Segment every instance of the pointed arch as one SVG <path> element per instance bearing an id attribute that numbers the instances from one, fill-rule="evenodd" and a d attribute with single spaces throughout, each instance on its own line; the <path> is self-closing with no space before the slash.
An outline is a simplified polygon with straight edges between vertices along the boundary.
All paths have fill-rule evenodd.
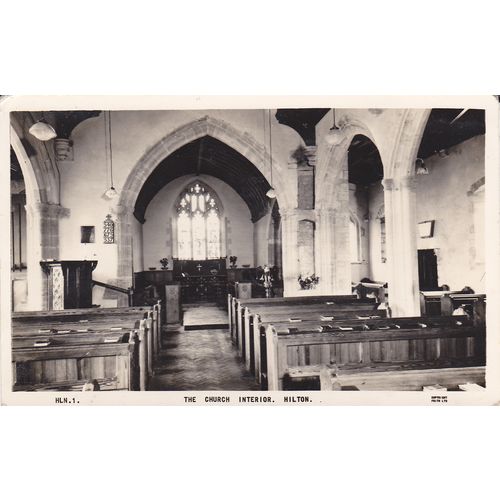
<path id="1" fill-rule="evenodd" d="M 215 138 L 232 148 L 250 161 L 270 183 L 271 179 L 270 166 L 270 155 L 263 145 L 254 139 L 250 134 L 241 132 L 226 122 L 207 116 L 198 120 L 192 121 L 174 130 L 157 143 L 145 153 L 130 172 L 124 184 L 118 204 L 129 209 L 133 207 L 142 186 L 160 162 L 183 146 L 201 137 L 208 136 Z M 273 182 L 281 207 L 294 207 L 294 202 L 293 198 L 287 189 L 283 177 L 284 169 L 273 155 Z"/>
<path id="2" fill-rule="evenodd" d="M 349 118 L 349 120 L 343 128 L 343 138 L 339 145 L 330 146 L 323 142 L 317 155 L 322 159 L 318 164 L 316 178 L 317 208 L 318 210 L 335 208 L 337 200 L 331 193 L 338 193 L 338 184 L 343 179 L 343 175 L 348 173 L 343 171 L 347 166 L 347 156 L 350 145 L 356 135 L 361 135 L 365 136 L 372 141 L 375 146 L 377 146 L 374 136 L 368 127 L 363 123 L 356 119 Z"/>
<path id="3" fill-rule="evenodd" d="M 271 183 L 270 160 L 269 154 L 264 146 L 247 133 L 243 133 L 222 120 L 206 116 L 200 119 L 188 123 L 176 129 L 159 141 L 142 156 L 130 172 L 123 186 L 115 211 L 118 217 L 116 230 L 118 259 L 117 270 L 117 280 L 119 285 L 127 287 L 132 284 L 133 255 L 132 246 L 132 231 L 131 226 L 135 203 L 143 185 L 156 168 L 162 161 L 180 148 L 192 142 L 205 136 L 209 136 L 220 141 L 238 152 L 253 164 L 267 181 Z M 293 194 L 286 186 L 284 170 L 277 159 L 273 157 L 273 184 L 281 207 L 293 208 L 295 204 Z"/>

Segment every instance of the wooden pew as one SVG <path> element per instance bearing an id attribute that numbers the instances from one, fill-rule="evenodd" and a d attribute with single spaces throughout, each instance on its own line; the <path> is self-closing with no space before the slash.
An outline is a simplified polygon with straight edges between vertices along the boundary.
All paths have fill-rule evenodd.
<path id="1" fill-rule="evenodd" d="M 285 312 L 296 310 L 299 308 L 310 308 L 312 312 L 314 309 L 323 311 L 327 307 L 333 310 L 342 309 L 349 309 L 353 303 L 356 309 L 363 303 L 367 309 L 375 308 L 375 301 L 371 299 L 359 300 L 353 295 L 344 295 L 340 296 L 299 297 L 291 297 L 284 300 L 282 298 L 270 299 L 251 299 L 243 300 L 233 298 L 233 304 L 231 337 L 235 344 L 239 346 L 244 344 L 241 341 L 244 334 L 244 312 L 246 307 L 252 312 L 259 312 L 263 310 L 273 310 Z"/>
<path id="2" fill-rule="evenodd" d="M 13 391 L 52 390 L 80 390 L 85 382 L 96 380 L 103 390 L 141 390 L 140 357 L 137 331 L 132 331 L 129 335 L 122 337 L 121 342 L 109 343 L 96 343 L 74 344 L 70 342 L 57 345 L 22 347 L 14 348 L 12 352 L 12 363 L 14 386 Z"/>
<path id="3" fill-rule="evenodd" d="M 441 298 L 445 295 L 449 294 L 449 291 L 420 291 L 420 311 L 422 316 L 435 316 L 441 314 Z"/>
<path id="4" fill-rule="evenodd" d="M 472 317 L 477 324 L 485 324 L 486 320 L 486 294 L 471 294 L 449 293 L 441 297 L 441 313 L 444 315 L 452 315 L 455 309 L 461 306 L 469 306 L 472 310 Z"/>
<path id="5" fill-rule="evenodd" d="M 70 314 L 64 314 L 64 311 L 53 311 L 29 312 L 13 315 L 13 344 L 14 348 L 21 342 L 20 338 L 45 338 L 49 337 L 52 344 L 60 344 L 64 342 L 75 343 L 78 339 L 83 340 L 87 329 L 87 343 L 96 343 L 104 336 L 115 335 L 120 331 L 137 329 L 138 335 L 138 354 L 140 374 L 140 390 L 146 390 L 149 378 L 153 373 L 153 360 L 157 355 L 161 347 L 160 339 L 161 325 L 161 305 L 159 301 L 154 307 L 134 307 L 122 308 L 70 310 Z"/>
<path id="6" fill-rule="evenodd" d="M 147 320 L 140 320 L 133 324 L 128 323 L 120 327 L 111 327 L 106 324 L 92 324 L 92 328 L 84 328 L 88 331 L 81 331 L 79 322 L 75 324 L 65 323 L 66 329 L 62 330 L 41 331 L 36 329 L 25 329 L 21 332 L 13 330 L 12 345 L 13 352 L 21 348 L 42 348 L 49 349 L 55 347 L 68 347 L 74 345 L 82 346 L 118 343 L 123 339 L 128 339 L 134 336 L 138 352 L 139 385 L 141 390 L 147 390 L 148 382 L 152 374 L 151 351 L 151 329 Z"/>
<path id="7" fill-rule="evenodd" d="M 439 385 L 447 389 L 456 390 L 460 384 L 477 384 L 484 387 L 485 381 L 485 366 L 464 366 L 456 368 L 443 367 L 439 368 L 431 367 L 419 370 L 417 365 L 410 369 L 405 369 L 400 366 L 380 366 L 364 367 L 352 369 L 339 369 L 335 367 L 308 368 L 304 369 L 300 368 L 289 370 L 288 375 L 291 380 L 297 381 L 302 379 L 319 378 L 320 384 L 320 390 L 349 390 L 420 391 L 426 386 Z"/>
<path id="8" fill-rule="evenodd" d="M 323 329 L 341 332 L 343 327 L 346 335 L 352 332 L 381 331 L 391 329 L 411 329 L 438 328 L 446 326 L 470 326 L 474 323 L 466 316 L 458 316 L 425 318 L 417 317 L 389 318 L 373 316 L 369 319 L 359 319 L 353 318 L 337 319 L 333 321 L 319 321 L 315 319 L 306 319 L 299 323 L 292 323 L 288 321 L 262 323 L 253 330 L 253 352 L 254 360 L 251 370 L 255 375 L 256 381 L 265 388 L 266 383 L 265 376 L 267 363 L 266 354 L 266 328 L 270 323 L 278 334 L 317 332 Z M 371 351 L 382 360 L 385 353 L 393 351 L 400 353 L 403 357 L 413 350 L 413 359 L 419 359 L 426 350 L 430 351 L 438 348 L 435 342 L 431 340 L 426 342 L 410 341 L 408 345 L 402 345 L 396 341 L 389 340 L 384 343 L 373 341 L 370 346 Z M 344 357 L 359 360 L 359 351 L 362 347 L 367 348 L 368 344 L 361 346 L 354 344 L 347 344 L 340 347 L 344 352 Z M 330 356 L 329 348 L 324 348 L 323 357 L 328 360 Z M 456 349 L 454 341 L 450 338 L 451 349 Z"/>
<path id="9" fill-rule="evenodd" d="M 99 309 L 99 308 L 71 310 L 68 316 L 60 311 L 47 311 L 23 313 L 13 315 L 12 322 L 14 334 L 25 331 L 36 325 L 43 329 L 67 329 L 69 324 L 81 323 L 81 328 L 88 327 L 100 328 L 108 325 L 118 327 L 133 327 L 136 320 L 144 318 L 147 320 L 147 336 L 149 344 L 149 372 L 152 373 L 153 361 L 158 355 L 161 349 L 161 331 L 162 327 L 161 316 L 161 303 L 159 302 L 153 306 Z"/>
<path id="10" fill-rule="evenodd" d="M 454 364 L 460 366 L 483 366 L 485 357 L 484 347 L 485 328 L 466 322 L 466 318 L 461 318 L 460 325 L 456 324 L 434 326 L 423 328 L 392 328 L 385 330 L 319 332 L 313 329 L 291 333 L 278 333 L 274 325 L 268 325 L 265 334 L 266 366 L 262 368 L 265 373 L 269 390 L 284 390 L 283 380 L 290 376 L 294 369 L 308 369 L 318 373 L 321 367 L 334 363 L 341 368 L 349 366 L 353 369 L 375 366 L 384 366 L 388 370 L 400 368 L 415 369 L 425 364 L 424 368 L 439 368 Z"/>
<path id="11" fill-rule="evenodd" d="M 284 304 L 290 306 L 297 304 L 306 304 L 323 303 L 331 301 L 344 302 L 349 302 L 357 299 L 356 295 L 331 295 L 313 296 L 291 297 L 258 298 L 248 299 L 237 299 L 234 295 L 228 294 L 228 323 L 232 339 L 235 335 L 237 312 L 238 305 L 256 308 L 258 306 L 270 304 L 278 305 L 279 304 Z"/>
<path id="12" fill-rule="evenodd" d="M 289 307 L 283 304 L 277 305 L 258 305 L 258 311 L 252 311 L 248 306 L 242 305 L 237 306 L 237 317 L 235 333 L 235 341 L 241 354 L 245 359 L 247 369 L 252 370 L 252 358 L 258 357 L 259 346 L 255 345 L 261 324 L 274 322 L 289 321 L 291 317 L 303 320 L 311 319 L 321 321 L 321 318 L 333 316 L 337 319 L 357 318 L 357 316 L 368 317 L 372 316 L 385 317 L 386 310 L 372 310 L 375 304 L 374 300 L 361 300 L 353 299 L 353 301 L 340 303 L 329 301 L 324 303 L 295 305 Z M 252 356 L 252 345 L 256 354 Z"/>

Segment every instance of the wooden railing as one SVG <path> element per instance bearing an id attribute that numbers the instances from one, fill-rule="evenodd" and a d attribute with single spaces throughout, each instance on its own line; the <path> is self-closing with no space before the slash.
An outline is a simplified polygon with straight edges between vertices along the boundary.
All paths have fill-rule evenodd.
<path id="1" fill-rule="evenodd" d="M 133 306 L 133 300 L 134 290 L 132 287 L 126 288 L 128 289 L 95 280 L 92 280 L 92 286 L 100 286 L 117 292 L 126 294 L 128 297 L 128 304 L 130 307 Z"/>

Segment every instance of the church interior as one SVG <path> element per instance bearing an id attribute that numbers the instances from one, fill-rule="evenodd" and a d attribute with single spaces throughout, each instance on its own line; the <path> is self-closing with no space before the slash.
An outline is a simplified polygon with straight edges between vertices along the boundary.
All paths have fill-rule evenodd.
<path id="1" fill-rule="evenodd" d="M 433 108 L 294 108 L 276 109 L 18 111 L 10 114 L 12 385 L 14 391 L 107 390 L 187 391 L 192 390 L 482 390 L 485 386 L 485 109 Z"/>

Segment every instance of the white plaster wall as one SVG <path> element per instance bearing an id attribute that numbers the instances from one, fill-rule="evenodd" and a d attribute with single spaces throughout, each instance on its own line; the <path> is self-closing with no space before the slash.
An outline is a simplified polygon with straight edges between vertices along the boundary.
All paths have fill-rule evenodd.
<path id="1" fill-rule="evenodd" d="M 452 289 L 461 289 L 466 285 L 470 286 L 477 292 L 485 292 L 484 263 L 476 263 L 476 244 L 473 205 L 473 199 L 467 193 L 472 184 L 484 176 L 484 136 L 478 136 L 450 149 L 448 157 L 444 158 L 435 155 L 425 161 L 430 175 L 417 175 L 417 222 L 435 220 L 434 238 L 418 238 L 418 249 L 437 249 L 438 261 L 438 276 L 439 284 L 447 283 Z"/>
<path id="2" fill-rule="evenodd" d="M 72 133 L 73 147 L 73 161 L 63 161 L 58 163 L 61 179 L 61 205 L 70 210 L 70 216 L 60 220 L 60 259 L 97 259 L 99 263 L 94 273 L 95 280 L 113 283 L 116 278 L 117 264 L 116 245 L 103 245 L 102 225 L 108 212 L 113 214 L 117 200 L 107 202 L 101 196 L 110 185 L 109 158 L 109 148 L 105 116 L 101 115 L 87 120 L 78 125 Z M 115 111 L 111 113 L 111 126 L 114 187 L 120 192 L 126 179 L 143 154 L 177 128 L 206 116 L 227 122 L 241 134 L 248 134 L 265 148 L 269 148 L 269 132 L 268 115 L 261 110 L 202 110 L 196 111 L 183 110 L 179 111 Z M 228 226 L 228 242 L 227 255 L 238 255 L 238 265 L 247 264 L 254 265 L 253 229 L 248 209 L 238 195 L 227 187 L 228 207 L 233 214 Z M 274 180 L 279 173 L 279 164 L 283 167 L 286 190 L 296 197 L 296 171 L 288 165 L 291 153 L 301 142 L 299 135 L 289 127 L 281 125 L 272 116 L 273 162 Z M 151 267 L 160 267 L 158 259 L 165 256 L 166 237 L 160 231 L 151 237 L 156 240 L 156 244 L 148 255 L 141 255 L 141 228 L 132 222 L 134 245 L 134 271 Z M 81 225 L 93 225 L 96 229 L 96 243 L 85 245 L 80 244 L 80 229 Z M 102 303 L 103 290 L 96 287 L 94 291 L 94 303 Z M 271 172 L 267 163 L 259 166 L 270 183 Z"/>
<path id="3" fill-rule="evenodd" d="M 172 256 L 178 254 L 173 246 L 175 241 L 168 232 L 168 226 L 167 222 L 177 215 L 175 205 L 179 195 L 186 186 L 195 180 L 203 182 L 215 191 L 223 206 L 223 217 L 227 219 L 226 234 L 227 256 L 234 255 L 238 256 L 237 266 L 245 264 L 254 265 L 254 227 L 248 207 L 236 191 L 232 189 L 229 185 L 214 177 L 206 175 L 194 176 L 190 175 L 178 178 L 171 182 L 159 191 L 148 206 L 145 216 L 146 221 L 143 226 L 143 234 L 144 268 L 155 267 L 159 269 L 161 265 L 158 261 L 163 257 L 167 257 L 171 263 Z"/>
<path id="4" fill-rule="evenodd" d="M 351 256 L 351 280 L 356 283 L 363 278 L 369 276 L 370 248 L 369 243 L 369 224 L 365 221 L 365 217 L 369 212 L 367 192 L 363 186 L 357 186 L 351 183 L 349 186 L 349 208 L 352 213 L 357 219 L 360 225 L 361 253 L 361 260 L 358 261 L 355 256 Z"/>
<path id="5" fill-rule="evenodd" d="M 418 238 L 418 249 L 437 249 L 438 261 L 438 279 L 440 284 L 446 283 L 453 289 L 460 289 L 469 284 L 476 292 L 484 292 L 484 263 L 476 262 L 476 243 L 474 223 L 473 200 L 467 193 L 472 184 L 484 176 L 484 136 L 479 136 L 450 149 L 448 158 L 441 158 L 436 155 L 426 160 L 426 165 L 429 169 L 429 175 L 420 175 L 416 177 L 417 207 L 417 222 L 436 220 L 434 238 Z M 382 263 L 380 249 L 380 222 L 377 216 L 384 202 L 384 193 L 381 184 L 376 184 L 370 187 L 369 200 L 370 211 L 369 234 L 370 261 L 369 266 L 369 277 L 378 281 L 387 281 L 387 263 Z"/>
<path id="6" fill-rule="evenodd" d="M 376 281 L 382 281 L 386 282 L 388 279 L 388 264 L 383 262 L 381 256 L 381 240 L 380 221 L 377 217 L 381 208 L 384 204 L 384 192 L 381 183 L 370 185 L 369 196 L 370 217 L 369 224 L 369 249 L 370 255 L 369 268 L 370 278 Z"/>

